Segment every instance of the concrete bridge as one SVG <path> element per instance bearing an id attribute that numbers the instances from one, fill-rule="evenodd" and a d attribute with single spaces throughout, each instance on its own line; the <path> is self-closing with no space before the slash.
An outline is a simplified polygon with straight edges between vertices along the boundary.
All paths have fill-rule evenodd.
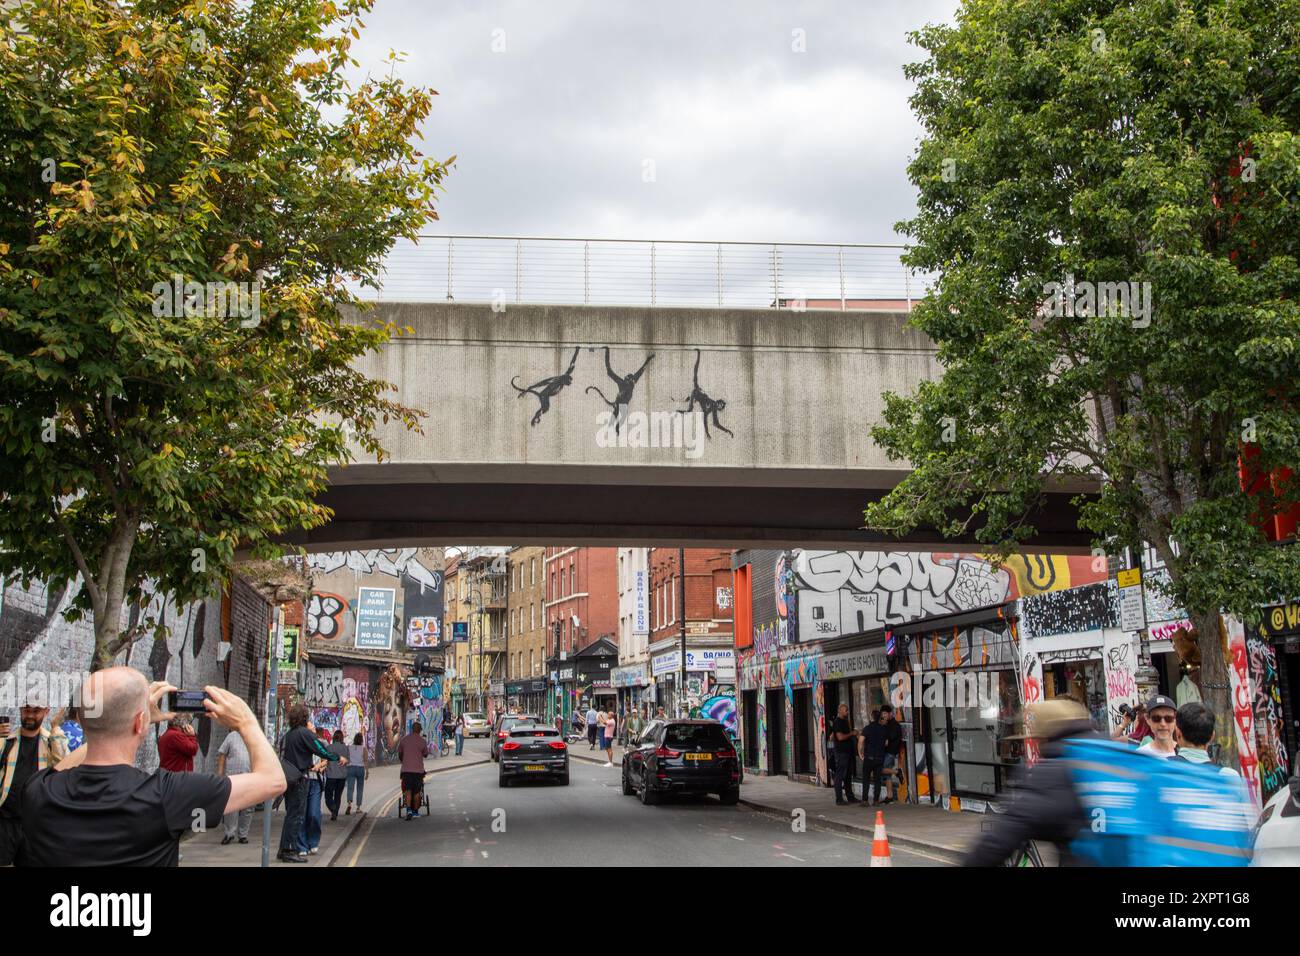
<path id="1" fill-rule="evenodd" d="M 908 469 L 887 459 L 869 437 L 869 426 L 880 419 L 885 391 L 905 392 L 939 371 L 932 343 L 905 324 L 906 311 L 878 311 L 510 305 L 383 302 L 357 321 L 389 321 L 414 330 L 361 362 L 364 373 L 399 385 L 399 401 L 427 412 L 421 435 L 391 425 L 380 432 L 391 461 L 361 461 L 335 471 L 323 501 L 337 513 L 330 525 L 295 539 L 312 550 L 426 545 L 440 543 L 657 545 L 714 543 L 741 546 L 803 545 L 866 548 L 889 543 L 908 549 L 957 548 L 973 541 L 946 542 L 928 528 L 901 540 L 860 530 L 863 507 L 895 485 Z M 1089 543 L 1068 500 L 1080 488 L 1064 487 L 1047 496 L 1031 550 L 1086 553 Z"/>

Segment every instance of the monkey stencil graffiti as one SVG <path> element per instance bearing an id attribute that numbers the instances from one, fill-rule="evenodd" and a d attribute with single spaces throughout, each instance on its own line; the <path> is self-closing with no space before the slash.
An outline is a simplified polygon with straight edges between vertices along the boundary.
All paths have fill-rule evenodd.
<path id="1" fill-rule="evenodd" d="M 698 348 L 694 350 L 696 355 L 693 376 L 693 388 L 688 398 L 680 400 L 687 403 L 686 408 L 676 410 L 683 414 L 690 414 L 698 403 L 702 412 L 706 437 L 712 438 L 709 428 L 710 417 L 715 427 L 724 432 L 729 436 L 734 437 L 734 433 L 720 423 L 718 416 L 720 412 L 726 409 L 726 400 L 711 398 L 701 387 L 699 381 L 699 372 L 701 357 L 701 352 Z"/>
<path id="2" fill-rule="evenodd" d="M 613 418 L 616 435 L 626 415 L 636 386 L 649 364 L 656 357 L 653 353 L 647 357 L 641 366 L 634 372 L 621 376 L 613 370 L 610 360 L 610 349 L 607 345 L 604 349 L 605 357 L 605 364 L 608 376 L 617 387 L 614 399 L 607 398 L 599 387 L 593 385 L 586 388 L 587 393 L 595 391 L 606 404 L 610 406 Z"/>
<path id="3" fill-rule="evenodd" d="M 532 394 L 538 399 L 539 407 L 531 419 L 531 426 L 536 426 L 544 415 L 550 408 L 551 399 L 555 398 L 561 390 L 572 383 L 580 347 L 575 347 L 567 370 L 562 374 L 543 379 L 531 386 L 521 387 L 515 382 L 516 376 L 511 381 L 511 386 L 517 390 L 519 399 L 528 394 Z M 608 361 L 608 348 L 606 351 Z"/>

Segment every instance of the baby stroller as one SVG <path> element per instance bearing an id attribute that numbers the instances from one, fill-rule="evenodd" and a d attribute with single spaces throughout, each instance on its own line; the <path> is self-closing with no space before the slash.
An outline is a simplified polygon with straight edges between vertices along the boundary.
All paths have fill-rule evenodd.
<path id="1" fill-rule="evenodd" d="M 421 775 L 420 812 L 425 816 L 429 816 L 429 802 L 425 786 L 428 770 Z M 397 808 L 397 815 L 400 820 L 405 816 L 409 808 L 406 802 L 405 791 L 399 790 L 399 800 Z"/>

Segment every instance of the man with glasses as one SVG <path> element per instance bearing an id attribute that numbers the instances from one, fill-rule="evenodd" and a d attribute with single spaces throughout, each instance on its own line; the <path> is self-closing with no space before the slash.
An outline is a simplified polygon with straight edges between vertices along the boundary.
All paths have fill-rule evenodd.
<path id="1" fill-rule="evenodd" d="M 1152 740 L 1138 748 L 1139 752 L 1162 758 L 1173 757 L 1177 751 L 1174 732 L 1177 715 L 1177 706 L 1173 699 L 1165 695 L 1156 694 L 1147 703 L 1147 720 L 1151 728 Z"/>

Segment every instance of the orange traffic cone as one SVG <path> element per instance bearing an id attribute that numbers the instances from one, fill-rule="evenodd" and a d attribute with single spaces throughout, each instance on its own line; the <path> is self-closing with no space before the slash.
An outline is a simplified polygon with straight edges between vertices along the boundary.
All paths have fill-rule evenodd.
<path id="1" fill-rule="evenodd" d="M 870 866 L 875 867 L 892 867 L 892 863 L 883 815 L 883 811 L 878 810 L 876 816 Z"/>

